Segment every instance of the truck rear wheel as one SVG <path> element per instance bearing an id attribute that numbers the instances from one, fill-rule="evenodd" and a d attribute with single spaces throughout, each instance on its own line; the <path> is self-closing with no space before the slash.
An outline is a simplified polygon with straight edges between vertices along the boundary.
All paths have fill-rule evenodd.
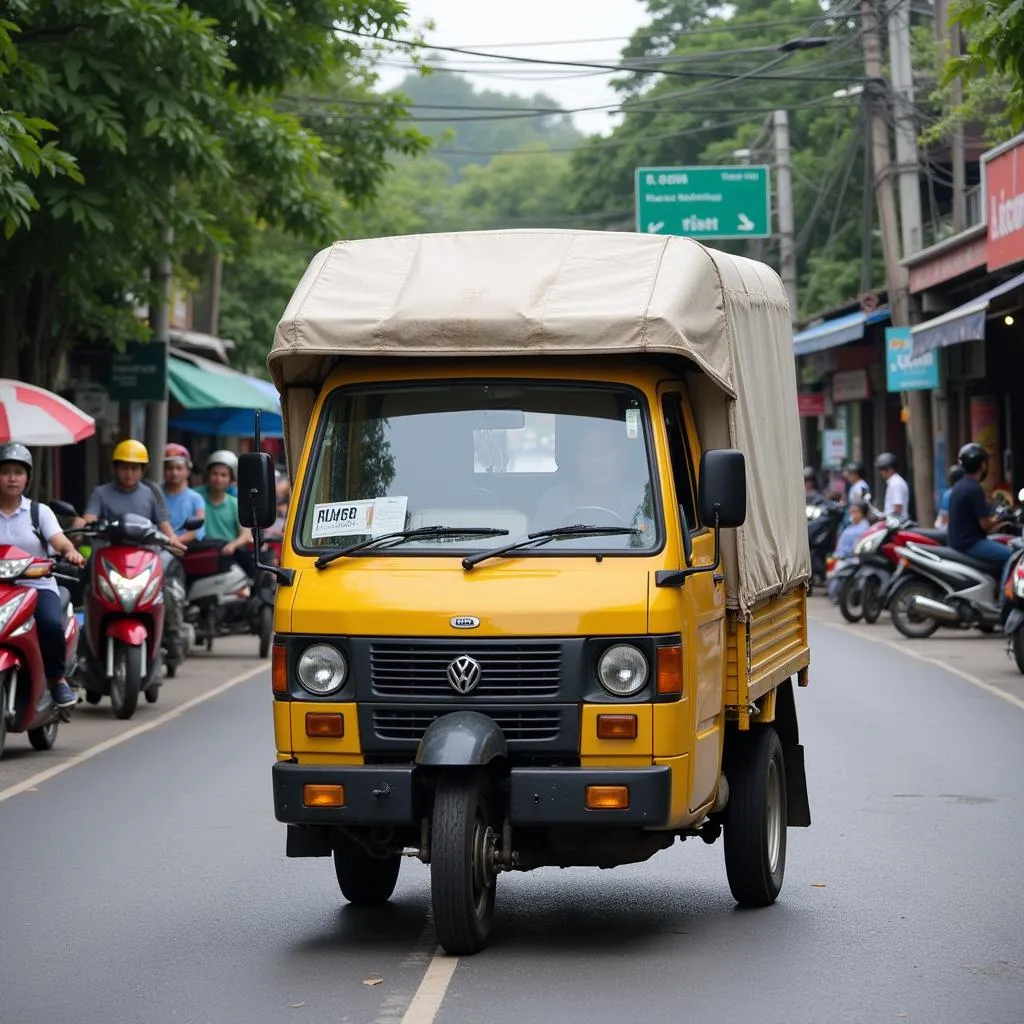
<path id="1" fill-rule="evenodd" d="M 785 766 L 781 744 L 773 727 L 764 727 L 745 735 L 735 734 L 727 775 L 731 794 L 724 829 L 724 844 L 726 871 L 731 892 L 740 906 L 761 907 L 773 904 L 781 890 L 785 871 L 787 818 Z"/>
<path id="2" fill-rule="evenodd" d="M 488 780 L 481 774 L 444 773 L 439 779 L 435 794 L 431 839 L 431 891 L 434 923 L 439 944 L 451 955 L 473 954 L 485 947 L 493 924 L 496 884 L 496 877 L 492 859 L 495 839 L 492 822 Z"/>
<path id="3" fill-rule="evenodd" d="M 335 872 L 342 895 L 354 906 L 376 906 L 386 903 L 392 895 L 396 886 L 401 864 L 401 856 L 397 855 L 381 858 L 372 857 L 363 849 L 353 843 L 346 842 L 335 847 L 334 854 Z"/>

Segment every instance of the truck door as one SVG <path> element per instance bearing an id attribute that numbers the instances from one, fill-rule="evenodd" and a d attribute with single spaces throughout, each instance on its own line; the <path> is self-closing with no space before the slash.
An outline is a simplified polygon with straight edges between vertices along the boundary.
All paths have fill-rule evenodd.
<path id="1" fill-rule="evenodd" d="M 679 592 L 680 631 L 683 639 L 689 710 L 694 738 L 689 808 L 694 811 L 713 797 L 720 770 L 724 712 L 723 693 L 725 674 L 725 588 L 722 573 L 709 573 L 691 575 Z M 699 526 L 696 515 L 697 471 L 700 449 L 697 434 L 684 387 L 681 383 L 669 383 L 658 390 L 671 462 L 677 517 L 668 517 L 682 533 L 684 521 L 689 530 L 692 547 L 692 565 L 713 564 L 714 537 L 711 530 Z"/>

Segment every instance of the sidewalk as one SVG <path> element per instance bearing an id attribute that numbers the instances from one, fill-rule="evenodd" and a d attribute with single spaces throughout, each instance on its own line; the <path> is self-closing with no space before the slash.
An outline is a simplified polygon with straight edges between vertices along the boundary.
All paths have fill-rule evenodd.
<path id="1" fill-rule="evenodd" d="M 940 629 L 932 637 L 922 640 L 911 640 L 902 636 L 893 626 L 888 612 L 884 612 L 874 625 L 847 623 L 838 610 L 823 594 L 818 593 L 809 600 L 809 613 L 812 623 L 822 624 L 830 629 L 842 629 L 866 641 L 887 645 L 900 652 L 917 658 L 960 676 L 972 684 L 991 691 L 1024 712 L 1024 675 L 1017 670 L 1015 662 L 1007 652 L 1007 639 L 1001 633 L 986 635 L 977 630 Z M 814 667 L 814 651 L 812 645 L 812 671 Z"/>

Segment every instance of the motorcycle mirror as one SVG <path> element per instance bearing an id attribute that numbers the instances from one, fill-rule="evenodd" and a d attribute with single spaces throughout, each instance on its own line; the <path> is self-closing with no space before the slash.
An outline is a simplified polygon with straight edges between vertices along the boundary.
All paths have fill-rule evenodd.
<path id="1" fill-rule="evenodd" d="M 78 513 L 74 506 L 66 502 L 58 500 L 53 500 L 48 503 L 51 510 L 59 516 L 67 518 L 76 518 Z"/>
<path id="2" fill-rule="evenodd" d="M 186 531 L 195 531 L 204 526 L 204 520 L 197 517 L 190 517 L 183 522 L 182 529 Z"/>

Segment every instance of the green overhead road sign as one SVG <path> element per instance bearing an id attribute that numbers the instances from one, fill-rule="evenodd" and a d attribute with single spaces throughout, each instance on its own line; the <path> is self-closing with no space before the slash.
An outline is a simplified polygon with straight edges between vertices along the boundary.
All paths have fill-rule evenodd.
<path id="1" fill-rule="evenodd" d="M 636 230 L 641 233 L 679 235 L 701 239 L 764 238 L 771 236 L 770 170 L 765 165 L 741 166 L 639 167 L 635 173 Z"/>

